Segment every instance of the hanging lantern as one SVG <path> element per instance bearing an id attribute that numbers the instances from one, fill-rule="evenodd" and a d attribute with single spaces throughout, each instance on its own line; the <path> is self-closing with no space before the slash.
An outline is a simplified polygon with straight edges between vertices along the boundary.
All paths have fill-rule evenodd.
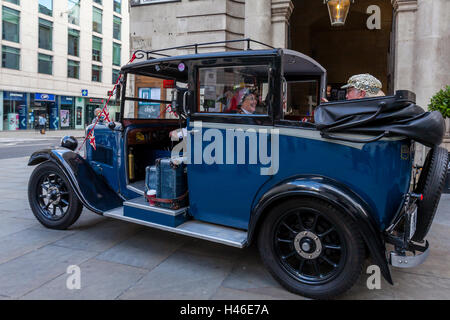
<path id="1" fill-rule="evenodd" d="M 350 1 L 354 4 L 354 0 L 329 0 L 324 0 L 324 4 L 326 3 L 327 5 L 330 18 L 331 25 L 334 26 L 344 26 L 349 11 L 350 5 Z"/>

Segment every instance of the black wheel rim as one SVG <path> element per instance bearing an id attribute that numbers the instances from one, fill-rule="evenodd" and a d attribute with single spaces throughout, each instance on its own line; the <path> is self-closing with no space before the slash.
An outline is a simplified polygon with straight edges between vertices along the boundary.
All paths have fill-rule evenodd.
<path id="1" fill-rule="evenodd" d="M 69 207 L 69 194 L 67 185 L 57 172 L 49 172 L 40 177 L 38 182 L 36 196 L 40 214 L 48 220 L 57 221 L 61 219 L 67 214 Z"/>
<path id="2" fill-rule="evenodd" d="M 313 208 L 301 208 L 290 210 L 280 216 L 274 225 L 273 234 L 273 244 L 275 253 L 279 263 L 291 277 L 303 283 L 316 285 L 327 283 L 336 277 L 343 269 L 347 253 L 344 237 L 341 230 L 334 225 L 327 217 L 317 210 Z"/>

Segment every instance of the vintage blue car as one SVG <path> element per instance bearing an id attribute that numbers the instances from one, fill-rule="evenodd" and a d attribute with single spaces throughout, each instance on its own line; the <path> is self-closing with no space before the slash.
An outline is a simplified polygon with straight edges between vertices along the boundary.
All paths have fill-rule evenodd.
<path id="1" fill-rule="evenodd" d="M 77 141 L 72 137 L 63 137 L 61 147 L 34 152 L 28 164 L 37 165 L 29 180 L 29 202 L 35 216 L 44 226 L 54 229 L 67 229 L 79 218 L 83 206 L 100 215 L 240 248 L 256 241 L 263 261 L 272 275 L 289 291 L 312 298 L 328 298 L 341 294 L 352 286 L 361 274 L 364 260 L 370 257 L 387 281 L 393 284 L 389 267 L 413 267 L 423 262 L 429 251 L 425 238 L 431 225 L 444 186 L 448 160 L 447 151 L 439 146 L 445 130 L 442 116 L 434 112 L 426 112 L 415 104 L 415 94 L 398 90 L 395 95 L 352 100 L 321 103 L 326 87 L 326 71 L 320 64 L 305 55 L 291 50 L 274 48 L 250 50 L 251 40 L 246 39 L 247 50 L 198 54 L 198 47 L 216 45 L 211 43 L 135 53 L 140 59 L 121 68 L 121 85 L 117 89 L 121 104 L 120 121 L 107 123 L 100 121 L 93 131 L 97 148 L 86 143 L 84 155 L 77 152 Z M 413 165 L 416 141 L 429 147 L 423 169 Z M 192 54 L 169 56 L 165 52 L 179 49 L 191 50 Z"/>

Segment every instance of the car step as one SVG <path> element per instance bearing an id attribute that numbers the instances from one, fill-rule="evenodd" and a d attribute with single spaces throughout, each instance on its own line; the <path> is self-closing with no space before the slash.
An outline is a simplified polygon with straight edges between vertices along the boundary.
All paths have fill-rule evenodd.
<path id="1" fill-rule="evenodd" d="M 161 224 L 143 220 L 127 216 L 124 216 L 124 207 L 120 207 L 104 212 L 104 216 L 131 222 L 179 234 L 215 242 L 239 248 L 245 247 L 247 242 L 247 231 L 237 229 L 229 227 L 193 220 L 187 221 L 175 227 L 173 227 Z"/>

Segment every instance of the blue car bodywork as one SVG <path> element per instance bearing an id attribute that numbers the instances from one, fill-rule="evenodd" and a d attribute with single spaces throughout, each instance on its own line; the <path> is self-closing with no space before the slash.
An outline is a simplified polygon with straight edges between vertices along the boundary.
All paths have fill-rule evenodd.
<path id="1" fill-rule="evenodd" d="M 385 247 L 385 234 L 405 209 L 406 196 L 410 189 L 415 144 L 409 138 L 400 136 L 387 137 L 370 142 L 325 139 L 315 127 L 307 123 L 283 119 L 281 114 L 283 95 L 282 83 L 292 78 L 313 79 L 319 83 L 318 99 L 323 98 L 326 82 L 326 72 L 318 63 L 306 56 L 289 50 L 273 49 L 197 54 L 174 57 L 165 57 L 137 62 L 122 68 L 124 79 L 121 95 L 121 121 L 113 126 L 101 122 L 96 125 L 94 132 L 96 149 L 86 143 L 84 156 L 66 148 L 42 150 L 31 155 L 29 165 L 50 161 L 56 164 L 64 173 L 76 195 L 85 207 L 100 214 L 239 247 L 247 246 L 254 240 L 270 209 L 288 199 L 306 197 L 327 202 L 340 210 L 355 223 L 375 263 L 379 265 L 385 278 L 392 283 Z M 145 189 L 132 182 L 130 174 L 130 138 L 138 132 L 152 133 L 164 132 L 158 139 L 163 141 L 170 131 L 179 128 L 181 123 L 188 131 L 187 148 L 194 157 L 198 151 L 202 155 L 210 149 L 211 139 L 204 137 L 211 128 L 219 136 L 226 136 L 229 130 L 243 130 L 251 136 L 246 137 L 245 161 L 250 158 L 249 149 L 251 144 L 260 146 L 267 141 L 266 155 L 272 155 L 272 163 L 238 163 L 235 157 L 232 163 L 225 163 L 225 156 L 214 163 L 192 160 L 186 164 L 189 195 L 188 207 L 172 212 L 161 210 L 149 214 L 147 205 L 143 199 Z M 251 115 L 244 117 L 235 114 L 225 115 L 197 111 L 196 105 L 199 100 L 198 73 L 203 67 L 267 64 L 269 68 L 270 103 L 268 115 Z M 123 116 L 125 99 L 138 102 L 139 98 L 127 97 L 126 88 L 127 75 L 135 74 L 172 79 L 187 83 L 187 94 L 183 103 L 186 119 L 128 119 Z M 168 150 L 139 148 L 135 157 L 146 157 L 146 164 L 153 164 L 157 157 Z M 186 64 L 186 69 L 166 68 L 163 75 L 155 66 L 168 65 Z M 374 104 L 395 99 L 391 96 L 365 99 Z M 237 147 L 224 140 L 224 147 L 235 154 Z M 195 222 L 203 223 L 201 231 L 193 227 Z M 347 134 L 346 137 L 371 138 L 355 134 Z M 275 143 L 278 154 L 276 158 L 271 148 Z M 271 132 L 270 139 L 261 132 Z M 170 223 L 166 214 L 175 218 Z M 230 239 L 220 238 L 225 232 Z M 86 133 L 90 132 L 92 125 L 86 128 Z M 201 128 L 195 125 L 202 122 Z"/>

